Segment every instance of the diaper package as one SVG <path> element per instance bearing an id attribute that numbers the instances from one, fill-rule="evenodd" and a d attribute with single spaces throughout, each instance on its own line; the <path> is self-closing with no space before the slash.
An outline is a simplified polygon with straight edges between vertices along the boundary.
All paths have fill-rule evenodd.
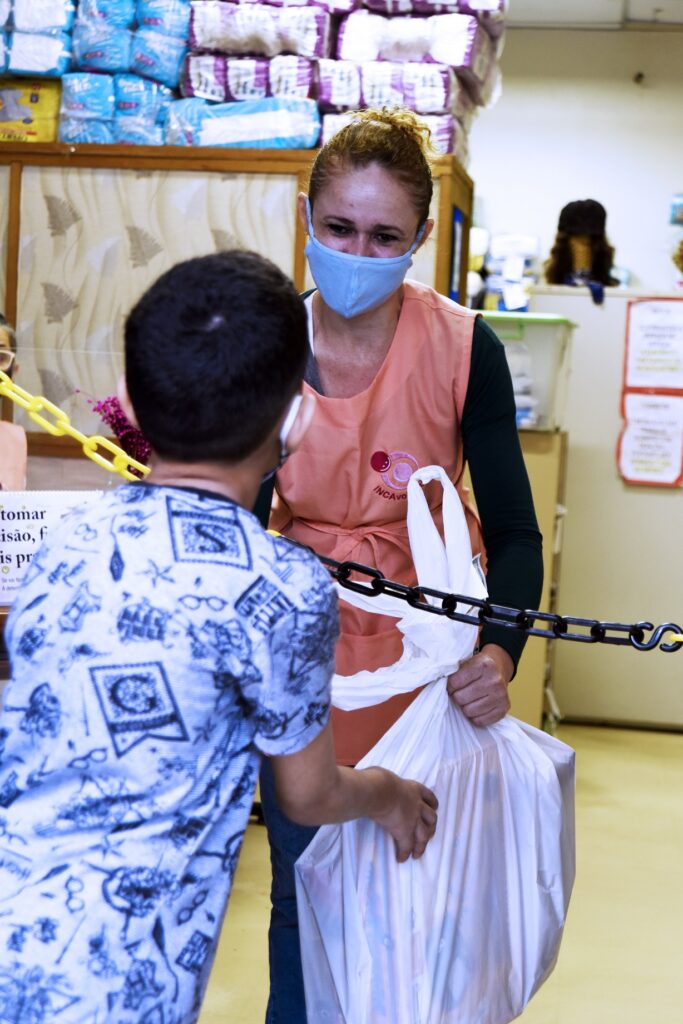
<path id="1" fill-rule="evenodd" d="M 316 145 L 320 132 L 320 120 L 316 104 L 313 100 L 301 100 L 273 97 L 237 103 L 211 104 L 196 98 L 182 99 L 172 104 L 168 114 L 165 139 L 167 144 L 183 146 L 217 146 L 247 148 L 311 148 Z"/>
<path id="2" fill-rule="evenodd" d="M 181 95 L 186 98 L 195 97 L 216 102 L 223 102 L 228 99 L 227 90 L 227 59 L 224 55 L 208 54 L 195 54 L 191 53 L 186 56 L 181 69 L 179 85 Z M 265 58 L 254 58 L 261 60 Z"/>
<path id="3" fill-rule="evenodd" d="M 133 117 L 117 117 L 114 121 L 114 140 L 117 144 L 128 145 L 143 145 L 160 146 L 164 144 L 164 130 L 162 125 L 152 123 Z"/>
<path id="4" fill-rule="evenodd" d="M 103 21 L 115 27 L 124 28 L 131 28 L 135 22 L 136 10 L 135 0 L 79 0 L 78 15 L 80 20 L 96 19 L 101 22 Z"/>
<path id="5" fill-rule="evenodd" d="M 105 20 L 78 18 L 73 31 L 73 46 L 74 60 L 78 69 L 116 73 L 127 72 L 130 67 L 133 34 L 129 30 L 121 28 Z"/>
<path id="6" fill-rule="evenodd" d="M 137 0 L 137 22 L 140 28 L 148 28 L 174 37 L 186 39 L 188 35 L 190 18 L 190 0 Z"/>
<path id="7" fill-rule="evenodd" d="M 8 72 L 17 75 L 39 75 L 49 77 L 60 77 L 69 69 L 72 55 L 70 35 L 61 31 L 48 34 L 14 31 L 9 34 L 8 41 L 9 53 L 7 65 Z"/>
<path id="8" fill-rule="evenodd" d="M 489 36 L 474 17 L 461 14 L 445 14 L 422 18 L 416 17 L 385 17 L 366 10 L 351 12 L 341 23 L 337 43 L 337 58 L 361 63 L 369 61 L 431 62 L 450 66 L 471 91 L 476 102 L 482 102 L 482 90 L 495 64 L 495 49 Z"/>
<path id="9" fill-rule="evenodd" d="M 320 7 L 276 7 L 260 3 L 235 4 L 216 0 L 204 0 L 204 2 L 193 2 L 190 23 L 190 46 L 192 50 L 221 52 L 232 54 L 274 56 L 285 53 L 314 58 L 329 57 L 330 39 L 330 15 Z"/>
<path id="10" fill-rule="evenodd" d="M 359 109 L 361 102 L 361 83 L 360 66 L 353 61 L 347 60 L 322 59 L 318 63 L 318 104 L 322 112 L 340 112 Z M 323 127 L 325 122 L 323 118 Z"/>
<path id="11" fill-rule="evenodd" d="M 45 78 L 8 78 L 0 79 L 0 140 L 22 142 L 49 142 L 57 139 L 57 124 L 60 105 L 61 86 L 59 81 L 55 81 Z"/>
<path id="12" fill-rule="evenodd" d="M 111 144 L 115 141 L 113 121 L 95 119 L 71 118 L 60 119 L 58 137 L 60 142 L 72 144 Z"/>
<path id="13" fill-rule="evenodd" d="M 13 0 L 13 26 L 16 31 L 35 33 L 43 33 L 55 31 L 67 32 L 72 28 L 75 15 L 75 5 L 74 0 Z"/>
<path id="14" fill-rule="evenodd" d="M 467 146 L 466 133 L 451 114 L 425 115 L 420 117 L 431 131 L 430 141 L 439 155 L 453 154 L 463 166 L 467 165 L 469 156 Z M 348 124 L 355 114 L 351 111 L 340 113 L 327 113 L 323 115 L 321 126 L 321 145 L 325 144 L 331 137 Z"/>
<path id="15" fill-rule="evenodd" d="M 130 74 L 114 75 L 114 92 L 115 116 L 117 120 L 126 117 L 151 125 L 163 123 L 174 95 L 169 88 L 159 83 Z"/>
<path id="16" fill-rule="evenodd" d="M 294 55 L 280 55 L 272 58 L 269 63 L 268 88 L 269 95 L 279 97 L 289 97 L 301 99 L 314 98 L 316 91 L 315 64 L 306 58 Z"/>
<path id="17" fill-rule="evenodd" d="M 66 73 L 62 78 L 61 117 L 73 119 L 94 119 L 106 121 L 113 119 L 115 108 L 114 79 L 110 75 L 85 72 Z"/>
<path id="18" fill-rule="evenodd" d="M 134 35 L 131 49 L 130 70 L 140 75 L 157 81 L 170 88 L 175 88 L 179 85 L 181 67 L 187 51 L 186 39 L 167 35 L 152 29 L 138 29 Z"/>

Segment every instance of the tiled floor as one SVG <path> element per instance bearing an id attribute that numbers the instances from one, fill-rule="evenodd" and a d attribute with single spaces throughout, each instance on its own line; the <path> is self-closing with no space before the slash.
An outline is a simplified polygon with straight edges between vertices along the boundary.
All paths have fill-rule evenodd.
<path id="1" fill-rule="evenodd" d="M 519 1019 L 524 1024 L 683 1024 L 683 735 L 565 725 L 558 735 L 577 750 L 577 879 L 560 958 L 553 975 Z M 252 824 L 248 831 L 225 925 L 200 1024 L 262 1024 L 266 998 L 267 974 L 266 932 L 268 908 L 269 865 L 264 827 Z"/>

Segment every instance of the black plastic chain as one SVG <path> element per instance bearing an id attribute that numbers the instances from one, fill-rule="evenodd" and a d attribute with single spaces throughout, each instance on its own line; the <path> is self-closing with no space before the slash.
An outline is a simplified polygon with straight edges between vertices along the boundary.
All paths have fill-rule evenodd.
<path id="1" fill-rule="evenodd" d="M 683 645 L 683 631 L 677 624 L 669 622 L 656 626 L 646 621 L 629 624 L 618 623 L 498 605 L 486 600 L 440 591 L 429 587 L 404 585 L 386 578 L 377 569 L 352 561 L 340 561 L 318 554 L 318 558 L 328 569 L 335 580 L 343 587 L 371 598 L 383 594 L 406 601 L 409 606 L 460 622 L 481 626 L 488 625 L 519 631 L 527 635 L 582 643 L 630 646 L 639 651 L 649 651 L 658 648 L 667 653 L 680 650 Z M 666 634 L 674 634 L 677 639 L 673 642 L 663 642 Z"/>

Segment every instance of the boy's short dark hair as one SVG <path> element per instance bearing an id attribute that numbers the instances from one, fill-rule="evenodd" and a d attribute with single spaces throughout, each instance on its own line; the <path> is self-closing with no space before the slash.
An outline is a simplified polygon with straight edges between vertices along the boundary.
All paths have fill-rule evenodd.
<path id="1" fill-rule="evenodd" d="M 271 261 L 254 252 L 231 250 L 181 262 L 162 275 L 138 301 L 125 322 L 126 384 L 142 432 L 159 455 L 183 461 L 240 461 L 262 445 L 301 383 L 308 353 L 307 310 L 290 279 Z"/>

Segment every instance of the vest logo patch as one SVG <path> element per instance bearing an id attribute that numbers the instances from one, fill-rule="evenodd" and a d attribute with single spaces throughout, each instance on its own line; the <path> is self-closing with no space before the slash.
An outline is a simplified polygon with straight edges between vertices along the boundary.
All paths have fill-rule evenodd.
<path id="1" fill-rule="evenodd" d="M 419 467 L 417 459 L 407 452 L 399 451 L 388 453 L 379 449 L 371 455 L 370 463 L 373 470 L 379 474 L 385 487 L 378 485 L 372 491 L 389 500 L 405 500 L 408 483 L 412 475 Z"/>

